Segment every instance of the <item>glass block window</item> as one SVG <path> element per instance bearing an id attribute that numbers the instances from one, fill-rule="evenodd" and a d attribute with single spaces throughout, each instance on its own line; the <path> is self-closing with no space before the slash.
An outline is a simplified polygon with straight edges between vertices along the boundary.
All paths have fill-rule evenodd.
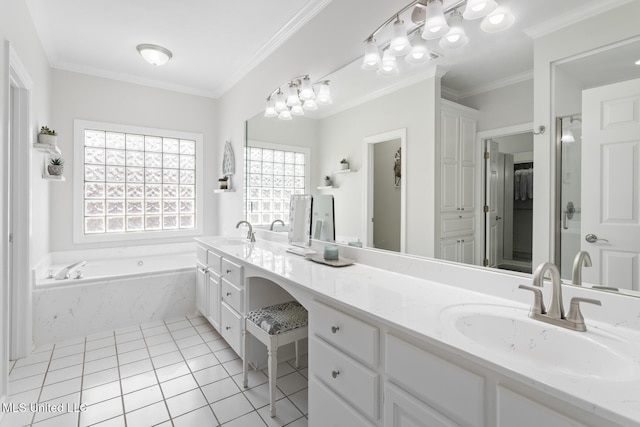
<path id="1" fill-rule="evenodd" d="M 294 146 L 280 149 L 276 146 L 270 146 L 266 147 L 251 144 L 245 147 L 246 171 L 245 217 L 252 225 L 270 225 L 276 218 L 288 223 L 291 194 L 305 194 L 307 190 L 309 153 L 302 148 L 298 151 Z"/>
<path id="2" fill-rule="evenodd" d="M 171 230 L 193 230 L 196 226 L 196 140 L 96 129 L 83 129 L 83 180 L 82 209 L 83 231 L 85 235 L 126 233 Z"/>

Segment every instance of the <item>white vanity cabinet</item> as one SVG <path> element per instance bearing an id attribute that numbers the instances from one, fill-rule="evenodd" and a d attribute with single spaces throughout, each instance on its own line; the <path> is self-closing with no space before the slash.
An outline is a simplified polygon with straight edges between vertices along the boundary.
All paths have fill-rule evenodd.
<path id="1" fill-rule="evenodd" d="M 198 262 L 196 268 L 196 308 L 205 318 L 208 314 L 208 296 L 207 292 L 208 272 L 207 266 Z"/>
<path id="2" fill-rule="evenodd" d="M 473 235 L 464 235 L 466 236 L 443 238 L 441 240 L 441 259 L 468 264 L 475 264 L 476 259 L 475 252 L 475 239 Z"/>
<path id="3" fill-rule="evenodd" d="M 378 372 L 379 348 L 379 328 L 334 308 L 319 302 L 314 302 L 309 311 L 310 336 L 309 342 L 310 398 L 311 408 L 315 408 L 315 414 L 310 421 L 312 426 L 341 425 L 353 425 L 349 423 L 333 423 L 330 405 L 333 401 L 341 401 L 340 410 L 348 420 L 353 420 L 354 425 L 368 425 L 372 422 L 376 424 L 380 416 L 380 376 Z"/>
<path id="4" fill-rule="evenodd" d="M 242 355 L 242 320 L 245 313 L 244 308 L 244 288 L 243 267 L 236 263 L 222 257 L 221 262 L 220 301 L 220 320 L 219 331 L 222 336 L 236 353 Z"/>

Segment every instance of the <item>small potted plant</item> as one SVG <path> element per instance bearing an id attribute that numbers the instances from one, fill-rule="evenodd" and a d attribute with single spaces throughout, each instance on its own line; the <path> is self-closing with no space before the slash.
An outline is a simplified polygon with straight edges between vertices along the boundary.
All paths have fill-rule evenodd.
<path id="1" fill-rule="evenodd" d="M 46 126 L 42 126 L 40 131 L 38 135 L 38 143 L 43 144 L 49 145 L 55 147 L 57 140 L 57 133 L 53 130 L 50 129 Z"/>
<path id="2" fill-rule="evenodd" d="M 228 181 L 229 177 L 227 176 L 221 177 L 223 178 L 218 179 L 219 189 L 225 190 L 228 189 Z"/>
<path id="3" fill-rule="evenodd" d="M 323 185 L 328 187 L 332 185 L 332 182 L 330 176 L 325 176 L 323 182 L 325 184 Z"/>
<path id="4" fill-rule="evenodd" d="M 340 162 L 341 169 L 344 170 L 348 170 L 349 168 L 349 163 L 347 159 L 345 158 L 343 158 Z"/>
<path id="5" fill-rule="evenodd" d="M 50 176 L 61 176 L 64 169 L 64 160 L 60 157 L 54 157 L 49 160 L 49 163 L 47 167 Z"/>

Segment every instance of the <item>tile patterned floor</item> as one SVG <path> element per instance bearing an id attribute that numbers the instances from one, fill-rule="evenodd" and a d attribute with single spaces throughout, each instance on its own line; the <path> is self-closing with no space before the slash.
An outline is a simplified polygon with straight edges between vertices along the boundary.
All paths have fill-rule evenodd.
<path id="1" fill-rule="evenodd" d="M 277 418 L 269 418 L 269 398 L 266 371 L 250 371 L 249 389 L 242 389 L 242 362 L 235 353 L 202 316 L 194 316 L 155 322 L 39 347 L 29 357 L 11 362 L 9 380 L 9 406 L 2 408 L 4 416 L 0 427 L 34 426 L 43 427 L 98 426 L 102 427 L 193 426 L 257 427 L 262 426 L 307 426 L 307 379 L 308 373 L 306 357 L 301 357 L 301 370 L 296 370 L 291 363 L 281 363 L 278 368 Z"/>

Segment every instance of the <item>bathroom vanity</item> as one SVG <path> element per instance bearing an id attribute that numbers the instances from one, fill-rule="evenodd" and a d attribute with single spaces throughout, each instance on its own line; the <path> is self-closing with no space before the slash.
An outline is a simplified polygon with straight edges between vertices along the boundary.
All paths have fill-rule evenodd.
<path id="1" fill-rule="evenodd" d="M 260 234 L 254 244 L 237 237 L 206 237 L 197 239 L 198 272 L 197 307 L 238 354 L 242 354 L 242 317 L 253 308 L 279 302 L 292 295 L 309 310 L 309 421 L 311 426 L 589 426 L 640 425 L 640 320 L 637 300 L 565 286 L 565 302 L 573 295 L 601 299 L 602 307 L 583 307 L 588 330 L 579 333 L 528 318 L 532 294 L 518 289 L 518 284 L 530 284 L 530 277 L 509 275 L 494 271 L 367 249 L 340 247 L 341 255 L 356 259 L 356 264 L 341 269 L 324 266 L 286 252 L 287 244 L 268 232 Z M 548 282 L 543 291 L 548 302 L 550 288 Z"/>

